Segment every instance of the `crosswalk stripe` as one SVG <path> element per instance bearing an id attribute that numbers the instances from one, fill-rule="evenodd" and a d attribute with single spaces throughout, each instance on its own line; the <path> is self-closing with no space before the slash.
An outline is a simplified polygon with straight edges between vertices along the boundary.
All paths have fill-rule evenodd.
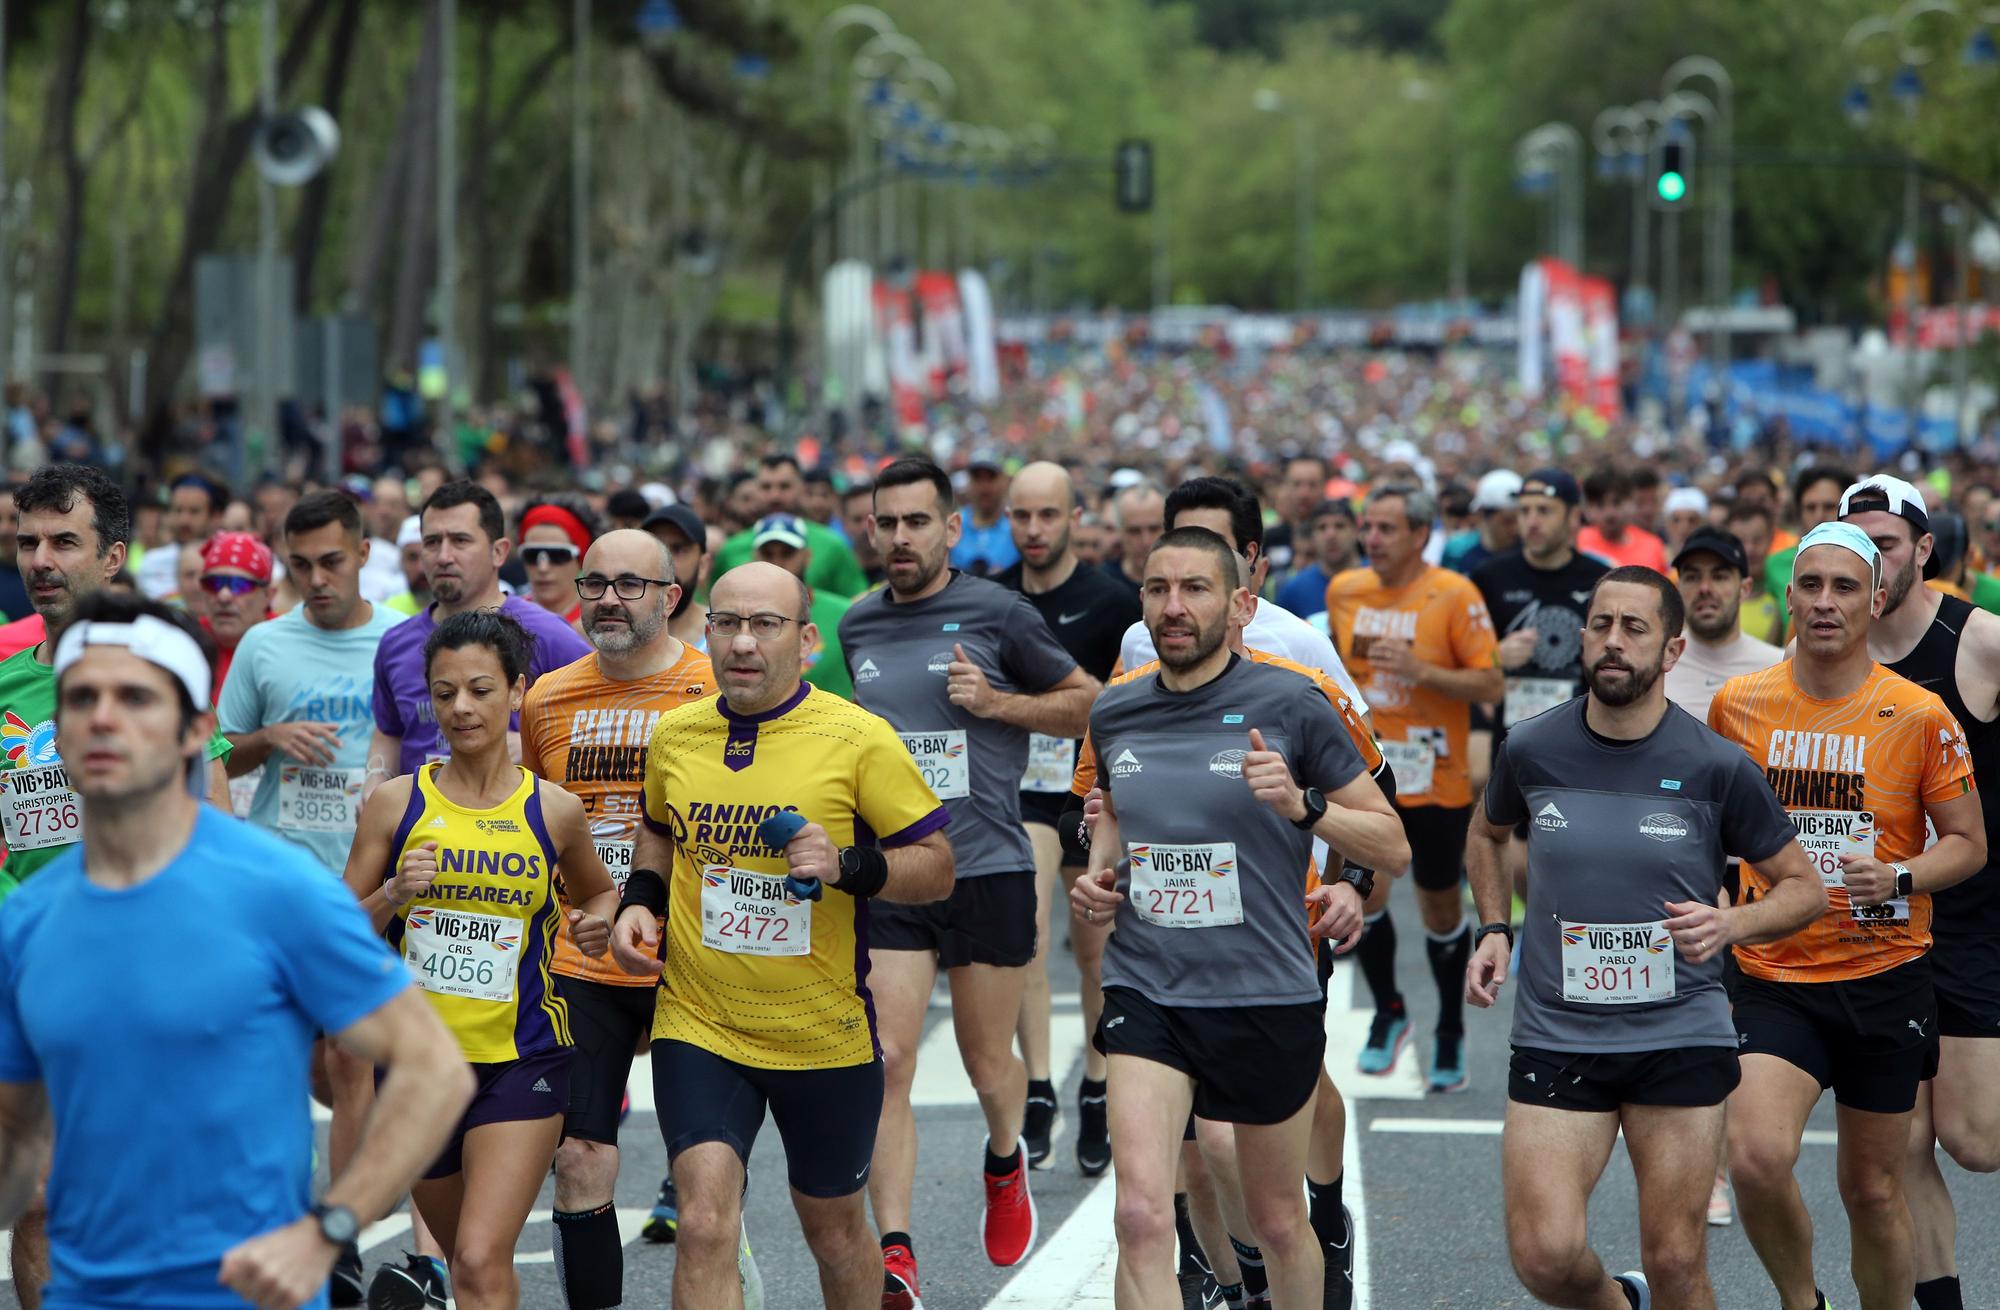
<path id="1" fill-rule="evenodd" d="M 1421 1135 L 1456 1135 L 1499 1136 L 1505 1123 L 1500 1119 L 1443 1119 L 1379 1117 L 1370 1122 L 1370 1130 L 1379 1133 Z M 1837 1133 L 1830 1130 L 1807 1130 L 1802 1136 L 1802 1145 L 1832 1146 L 1837 1144 Z"/>
<path id="2" fill-rule="evenodd" d="M 1113 1227 L 1116 1195 L 1113 1176 L 1108 1173 L 1081 1199 L 1055 1235 L 1046 1239 L 986 1310 L 1023 1310 L 1063 1305 L 1073 1310 L 1112 1310 L 1116 1249 Z"/>
<path id="3" fill-rule="evenodd" d="M 910 1098 L 913 1107 L 977 1106 L 977 1099 L 965 1074 L 952 1023 L 948 1019 L 933 1023 L 919 1047 Z M 1051 1043 L 1051 1081 L 1061 1089 L 1081 1058 L 1082 1052 L 1075 1024 L 1059 1012 L 1053 1019 L 1054 1039 Z"/>

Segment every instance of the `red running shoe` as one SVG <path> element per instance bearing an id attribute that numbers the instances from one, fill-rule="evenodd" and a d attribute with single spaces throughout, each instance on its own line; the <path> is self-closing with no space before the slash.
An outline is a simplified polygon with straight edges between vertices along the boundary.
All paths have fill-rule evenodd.
<path id="1" fill-rule="evenodd" d="M 916 1264 L 913 1253 L 908 1246 L 897 1244 L 883 1248 L 883 1256 L 885 1276 L 882 1310 L 924 1310 L 918 1290 Z"/>
<path id="2" fill-rule="evenodd" d="M 985 1202 L 982 1224 L 984 1245 L 990 1261 L 996 1266 L 1007 1267 L 1019 1263 L 1034 1245 L 1038 1232 L 1037 1215 L 1029 1188 L 1025 1155 L 1018 1142 L 1013 1164 L 1005 1174 L 983 1173 Z"/>

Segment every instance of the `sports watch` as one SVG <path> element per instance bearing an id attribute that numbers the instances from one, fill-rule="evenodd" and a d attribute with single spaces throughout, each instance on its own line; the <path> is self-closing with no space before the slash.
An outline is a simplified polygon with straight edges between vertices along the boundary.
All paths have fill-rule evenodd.
<path id="1" fill-rule="evenodd" d="M 1334 882 L 1348 884 L 1355 889 L 1364 904 L 1371 895 L 1375 884 L 1375 872 L 1352 864 L 1347 864 L 1340 871 Z"/>
<path id="2" fill-rule="evenodd" d="M 1900 897 L 1906 897 L 1914 893 L 1913 875 L 1907 864 L 1897 862 L 1889 866 L 1894 875 L 1894 884 L 1895 894 Z"/>
<path id="3" fill-rule="evenodd" d="M 308 1215 L 316 1220 L 323 1240 L 338 1248 L 343 1248 L 356 1241 L 360 1232 L 360 1224 L 354 1212 L 345 1206 L 317 1202 L 309 1207 Z"/>
<path id="4" fill-rule="evenodd" d="M 1303 790 L 1303 800 L 1305 812 L 1304 817 L 1292 821 L 1295 827 L 1307 831 L 1312 830 L 1327 811 L 1328 805 L 1326 798 L 1320 788 L 1308 786 Z"/>

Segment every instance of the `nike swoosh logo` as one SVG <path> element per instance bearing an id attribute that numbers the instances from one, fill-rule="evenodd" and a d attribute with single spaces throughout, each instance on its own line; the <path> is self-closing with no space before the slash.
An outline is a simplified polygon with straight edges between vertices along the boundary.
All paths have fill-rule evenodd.
<path id="1" fill-rule="evenodd" d="M 1087 616 L 1088 611 L 1073 614 L 1061 613 L 1058 617 L 1058 621 L 1059 625 L 1067 625 L 1079 620 Z"/>

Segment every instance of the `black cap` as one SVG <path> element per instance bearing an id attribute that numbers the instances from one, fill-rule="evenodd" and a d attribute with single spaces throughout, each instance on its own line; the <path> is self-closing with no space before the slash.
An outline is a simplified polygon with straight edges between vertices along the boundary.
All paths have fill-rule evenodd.
<path id="1" fill-rule="evenodd" d="M 1676 571 L 1689 556 L 1702 553 L 1714 554 L 1741 575 L 1749 576 L 1749 568 L 1747 555 L 1740 541 L 1733 533 L 1711 526 L 1703 526 L 1691 532 L 1670 563 Z"/>
<path id="2" fill-rule="evenodd" d="M 1539 496 L 1551 496 L 1572 507 L 1580 505 L 1582 499 L 1580 487 L 1573 475 L 1560 468 L 1549 467 L 1536 470 L 1525 476 L 1518 497 Z"/>
<path id="3" fill-rule="evenodd" d="M 642 529 L 649 531 L 660 525 L 673 525 L 692 543 L 706 549 L 708 540 L 706 529 L 698 515 L 688 505 L 676 503 L 653 510 L 642 523 Z"/>

